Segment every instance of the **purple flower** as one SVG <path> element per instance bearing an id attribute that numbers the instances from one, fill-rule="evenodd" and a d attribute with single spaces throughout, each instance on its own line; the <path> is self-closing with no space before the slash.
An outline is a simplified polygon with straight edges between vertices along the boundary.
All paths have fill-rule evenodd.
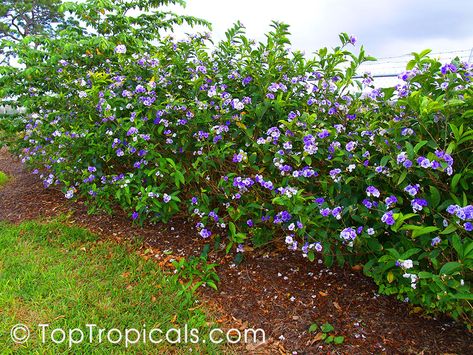
<path id="1" fill-rule="evenodd" d="M 450 166 L 452 166 L 454 162 L 453 158 L 449 154 L 445 154 L 443 157 L 444 161 Z"/>
<path id="2" fill-rule="evenodd" d="M 422 167 L 425 168 L 429 168 L 431 167 L 431 163 L 429 159 L 426 158 L 421 156 L 417 159 L 417 163 Z"/>
<path id="3" fill-rule="evenodd" d="M 349 40 L 349 41 L 352 45 L 356 45 L 355 44 L 357 40 L 357 39 L 354 35 L 350 35 Z"/>
<path id="4" fill-rule="evenodd" d="M 390 208 L 393 204 L 397 203 L 398 200 L 397 200 L 396 196 L 392 195 L 388 197 L 385 200 L 385 201 L 387 208 Z"/>
<path id="5" fill-rule="evenodd" d="M 197 197 L 192 197 L 191 202 L 193 205 L 197 205 L 198 204 L 198 200 Z"/>
<path id="6" fill-rule="evenodd" d="M 342 209 L 341 207 L 335 207 L 332 211 L 332 216 L 336 218 L 337 219 L 341 219 L 341 215 Z"/>
<path id="7" fill-rule="evenodd" d="M 245 77 L 242 81 L 242 85 L 245 86 L 249 84 L 252 80 L 252 77 L 250 76 Z"/>
<path id="8" fill-rule="evenodd" d="M 457 71 L 457 67 L 453 64 L 449 63 L 445 64 L 441 67 L 441 72 L 444 76 L 445 75 L 450 72 L 453 73 L 455 73 Z"/>
<path id="9" fill-rule="evenodd" d="M 275 224 L 279 224 L 284 222 L 288 222 L 292 217 L 290 213 L 287 211 L 283 211 L 281 212 L 280 212 L 275 216 L 274 221 Z"/>
<path id="10" fill-rule="evenodd" d="M 420 211 L 425 207 L 428 205 L 427 201 L 423 199 L 416 198 L 411 201 L 411 205 L 413 209 L 414 212 Z"/>
<path id="11" fill-rule="evenodd" d="M 379 191 L 376 187 L 372 186 L 368 186 L 366 189 L 366 193 L 369 198 L 371 196 L 378 197 L 380 196 L 380 192 Z"/>
<path id="12" fill-rule="evenodd" d="M 465 223 L 464 224 L 464 229 L 469 232 L 473 231 L 473 224 L 471 222 L 467 222 Z"/>
<path id="13" fill-rule="evenodd" d="M 372 202 L 369 200 L 368 199 L 364 199 L 362 202 L 365 207 L 369 209 L 371 209 L 373 206 Z"/>
<path id="14" fill-rule="evenodd" d="M 313 201 L 316 203 L 320 205 L 324 203 L 325 201 L 325 199 L 321 197 L 317 198 Z"/>
<path id="15" fill-rule="evenodd" d="M 340 237 L 346 241 L 353 241 L 356 237 L 357 236 L 356 231 L 352 228 L 346 228 L 340 233 Z"/>
<path id="16" fill-rule="evenodd" d="M 441 238 L 437 236 L 438 237 L 433 238 L 431 241 L 431 246 L 435 246 L 441 242 Z"/>
<path id="17" fill-rule="evenodd" d="M 331 213 L 331 209 L 329 208 L 325 208 L 321 210 L 320 213 L 323 217 L 326 217 L 330 215 Z"/>
<path id="18" fill-rule="evenodd" d="M 252 219 L 248 219 L 247 222 L 246 222 L 249 227 L 253 227 L 254 223 L 253 223 Z"/>
<path id="19" fill-rule="evenodd" d="M 135 210 L 132 214 L 132 219 L 135 220 L 139 217 L 139 213 L 136 211 Z"/>
<path id="20" fill-rule="evenodd" d="M 431 163 L 432 170 L 433 169 L 437 169 L 441 167 L 440 163 L 435 160 L 434 159 Z"/>
<path id="21" fill-rule="evenodd" d="M 402 152 L 397 155 L 397 163 L 400 164 L 406 161 L 407 159 L 407 154 L 406 152 Z"/>
<path id="22" fill-rule="evenodd" d="M 356 142 L 352 141 L 351 141 L 346 144 L 345 149 L 350 152 L 354 150 L 356 148 L 357 144 Z"/>
<path id="23" fill-rule="evenodd" d="M 210 232 L 212 231 L 210 231 L 205 228 L 203 228 L 199 233 L 202 238 L 206 238 L 210 237 L 212 233 Z"/>
<path id="24" fill-rule="evenodd" d="M 457 205 L 449 205 L 446 210 L 449 214 L 455 214 L 458 209 L 459 209 L 461 208 Z"/>
<path id="25" fill-rule="evenodd" d="M 334 178 L 339 174 L 341 173 L 341 169 L 336 168 L 336 169 L 331 170 L 329 173 L 329 175 L 333 178 Z"/>
<path id="26" fill-rule="evenodd" d="M 127 136 L 134 135 L 132 134 L 136 134 L 138 133 L 138 129 L 134 127 L 131 127 L 127 132 Z"/>
<path id="27" fill-rule="evenodd" d="M 383 215 L 381 219 L 382 222 L 387 224 L 388 225 L 394 225 L 395 221 L 392 211 L 389 211 L 384 214 Z"/>
<path id="28" fill-rule="evenodd" d="M 166 203 L 170 202 L 171 200 L 171 196 L 165 193 L 164 193 L 163 197 L 163 201 Z"/>
<path id="29" fill-rule="evenodd" d="M 289 121 L 290 121 L 297 117 L 298 110 L 297 112 L 291 111 L 288 115 L 288 117 Z"/>
<path id="30" fill-rule="evenodd" d="M 235 162 L 241 162 L 243 159 L 243 155 L 241 154 L 234 154 L 232 161 Z"/>
<path id="31" fill-rule="evenodd" d="M 404 191 L 407 192 L 410 196 L 414 196 L 419 192 L 420 186 L 421 185 L 418 184 L 414 185 L 409 185 L 404 188 Z"/>
<path id="32" fill-rule="evenodd" d="M 317 136 L 321 139 L 325 138 L 330 136 L 330 132 L 328 130 L 324 129 L 322 131 L 317 134 Z"/>

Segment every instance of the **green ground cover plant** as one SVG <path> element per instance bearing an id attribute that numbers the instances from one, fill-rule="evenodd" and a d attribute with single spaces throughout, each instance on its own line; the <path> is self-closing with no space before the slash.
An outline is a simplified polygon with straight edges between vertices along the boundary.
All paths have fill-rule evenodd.
<path id="1" fill-rule="evenodd" d="M 8 177 L 4 172 L 0 171 L 0 187 L 4 185 L 8 181 Z"/>

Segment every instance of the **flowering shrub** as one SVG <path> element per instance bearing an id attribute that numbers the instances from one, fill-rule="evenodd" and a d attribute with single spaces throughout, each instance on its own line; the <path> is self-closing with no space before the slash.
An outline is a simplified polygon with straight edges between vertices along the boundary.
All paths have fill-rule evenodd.
<path id="1" fill-rule="evenodd" d="M 84 197 L 93 209 L 111 210 L 112 204 L 119 204 L 137 223 L 167 221 L 175 214 L 186 209 L 196 220 L 196 231 L 203 239 L 219 238 L 227 244 L 227 252 L 243 253 L 247 244 L 257 247 L 270 242 L 285 243 L 290 251 L 299 252 L 311 262 L 320 255 L 326 264 L 364 263 L 364 272 L 378 283 L 380 291 L 472 322 L 471 289 L 473 262 L 473 208 L 471 199 L 473 135 L 472 66 L 456 61 L 444 65 L 428 57 L 428 50 L 414 56 L 402 78 L 403 84 L 383 89 L 375 88 L 369 75 L 354 81 L 359 64 L 374 58 L 366 57 L 362 46 L 357 55 L 350 51 L 356 40 L 352 35 L 340 34 L 341 45 L 332 50 L 320 49 L 312 60 L 289 50 L 288 26 L 276 22 L 265 43 L 255 43 L 247 39 L 239 22 L 227 32 L 227 39 L 209 50 L 209 36 L 203 33 L 178 42 L 146 28 L 154 37 L 143 38 L 114 11 L 125 5 L 89 0 L 85 4 L 65 6 L 97 31 L 86 32 L 78 23 L 61 32 L 57 39 L 29 38 L 15 48 L 26 69 L 8 73 L 1 79 L 6 84 L 3 94 L 18 95 L 29 113 L 24 138 L 16 146 L 21 157 L 43 179 L 45 187 L 60 185 L 66 198 Z M 101 16 L 90 15 L 96 6 Z M 41 43 L 33 49 L 28 42 Z"/>

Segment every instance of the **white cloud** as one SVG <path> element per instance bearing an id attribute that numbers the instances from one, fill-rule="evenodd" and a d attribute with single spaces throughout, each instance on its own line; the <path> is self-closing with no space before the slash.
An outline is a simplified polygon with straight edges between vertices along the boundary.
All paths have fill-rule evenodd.
<path id="1" fill-rule="evenodd" d="M 212 0 L 188 0 L 186 8 L 172 7 L 177 13 L 183 13 L 206 19 L 213 23 L 213 37 L 218 40 L 224 38 L 224 32 L 239 19 L 246 27 L 248 36 L 257 40 L 264 40 L 264 33 L 268 31 L 271 20 L 277 20 L 290 24 L 291 38 L 294 47 L 310 53 L 324 46 L 332 47 L 338 45 L 338 33 L 343 32 L 357 35 L 360 44 L 364 45 L 368 52 L 379 57 L 391 56 L 416 51 L 429 47 L 436 52 L 455 49 L 468 49 L 473 47 L 473 22 L 468 14 L 473 13 L 473 0 L 451 0 L 447 2 L 442 0 L 293 0 L 289 2 L 281 0 L 244 0 L 234 1 Z"/>

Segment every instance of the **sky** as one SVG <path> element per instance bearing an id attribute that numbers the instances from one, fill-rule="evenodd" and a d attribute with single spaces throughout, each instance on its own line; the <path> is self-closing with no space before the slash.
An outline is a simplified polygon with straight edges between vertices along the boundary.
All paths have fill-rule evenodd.
<path id="1" fill-rule="evenodd" d="M 183 10 L 179 7 L 171 8 L 177 12 L 207 19 L 213 24 L 213 38 L 222 39 L 226 30 L 238 19 L 246 26 L 248 37 L 258 40 L 264 40 L 264 33 L 268 31 L 271 20 L 281 21 L 290 25 L 292 47 L 303 51 L 308 55 L 322 47 L 333 47 L 338 45 L 338 33 L 343 32 L 356 35 L 359 45 L 363 44 L 368 54 L 378 58 L 395 57 L 430 48 L 435 53 L 462 50 L 458 53 L 468 60 L 473 44 L 473 0 L 289 0 L 239 0 L 235 1 L 219 0 L 187 0 L 187 7 Z"/>

